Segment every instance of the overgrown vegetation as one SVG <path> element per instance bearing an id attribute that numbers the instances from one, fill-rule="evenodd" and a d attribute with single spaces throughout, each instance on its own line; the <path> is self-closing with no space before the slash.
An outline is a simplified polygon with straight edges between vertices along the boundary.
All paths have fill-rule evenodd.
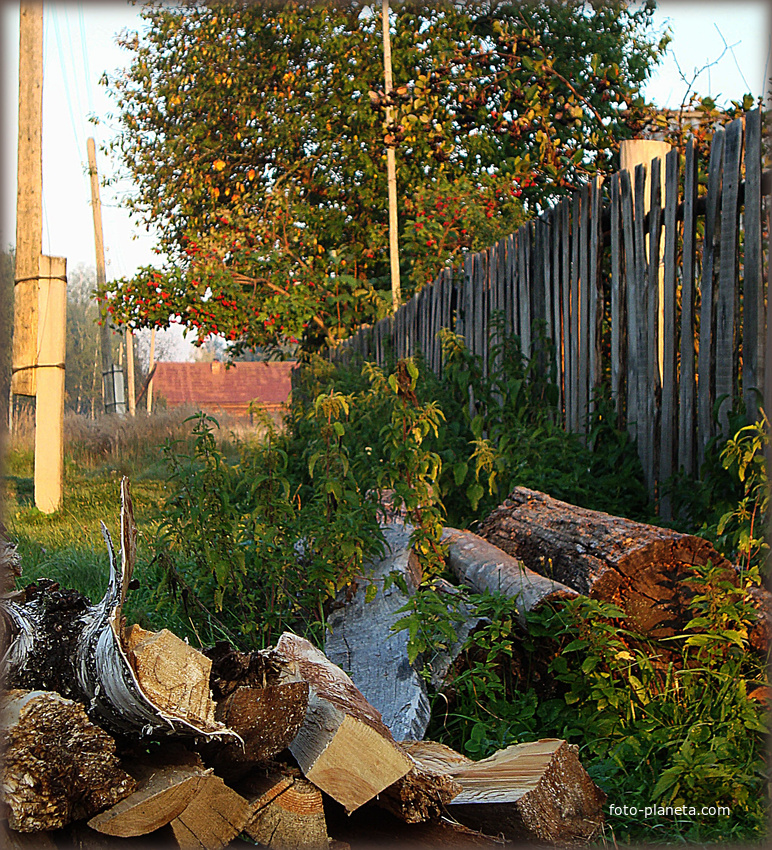
<path id="1" fill-rule="evenodd" d="M 549 363 L 547 340 L 529 363 L 521 358 L 517 339 L 504 339 L 491 355 L 499 365 L 488 380 L 459 337 L 443 332 L 444 374 L 440 382 L 417 359 L 400 361 L 385 371 L 370 364 L 338 369 L 318 357 L 309 360 L 282 433 L 269 426 L 261 442 L 223 433 L 214 420 L 200 413 L 165 444 L 161 483 L 158 457 L 143 478 L 139 439 L 132 469 L 117 465 L 120 449 L 101 463 L 87 434 L 76 441 L 79 463 L 67 463 L 68 480 L 79 485 L 59 516 L 45 517 L 23 505 L 30 470 L 17 452 L 6 479 L 18 502 L 9 524 L 20 545 L 28 579 L 47 572 L 96 596 L 102 593 L 106 566 L 95 521 L 117 517 L 116 471 L 132 471 L 140 530 L 140 585 L 128 614 L 150 628 L 168 627 L 202 645 L 224 637 L 247 649 L 269 645 L 288 627 L 322 644 L 327 617 L 338 593 L 367 580 L 366 563 L 379 552 L 378 506 L 383 491 L 412 524 L 425 579 L 403 612 L 401 626 L 409 630 L 411 660 L 416 661 L 454 639 L 452 616 L 432 584 L 444 569 L 440 536 L 443 525 L 473 528 L 516 484 L 533 487 L 575 504 L 643 520 L 653 520 L 634 444 L 617 428 L 609 399 L 596 397 L 587 441 L 564 432 L 558 423 L 555 388 L 540 363 Z M 491 595 L 467 597 L 489 621 L 471 635 L 443 693 L 436 696 L 430 735 L 477 759 L 509 744 L 552 735 L 578 745 L 582 761 L 615 806 L 729 806 L 730 816 L 662 816 L 648 820 L 608 812 L 607 841 L 761 841 L 766 828 L 764 733 L 769 690 L 764 657 L 749 646 L 751 591 L 764 571 L 768 484 L 764 459 L 768 422 L 743 425 L 737 412 L 734 437 L 710 446 L 700 483 L 673 480 L 671 490 L 683 530 L 701 531 L 742 568 L 739 587 L 729 583 L 710 565 L 696 572 L 692 616 L 682 634 L 655 640 L 634 632 L 618 608 L 583 598 L 556 610 L 541 610 L 519 623 L 513 601 Z"/>

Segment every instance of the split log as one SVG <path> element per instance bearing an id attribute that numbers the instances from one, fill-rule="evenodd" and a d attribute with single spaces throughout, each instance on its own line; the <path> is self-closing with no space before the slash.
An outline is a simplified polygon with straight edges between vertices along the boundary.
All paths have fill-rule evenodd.
<path id="1" fill-rule="evenodd" d="M 11 641 L 5 660 L 9 686 L 30 689 L 55 690 L 88 706 L 89 715 L 113 734 L 149 737 L 184 735 L 205 738 L 238 737 L 220 723 L 200 717 L 193 718 L 159 706 L 143 689 L 130 663 L 122 638 L 122 609 L 135 561 L 136 535 L 128 479 L 123 478 L 121 484 L 121 556 L 119 569 L 110 536 L 105 525 L 101 524 L 109 558 L 108 590 L 96 606 L 74 591 L 60 591 L 57 583 L 41 579 L 24 602 L 0 599 L 0 610 Z M 187 684 L 183 681 L 174 684 L 183 694 Z"/>
<path id="2" fill-rule="evenodd" d="M 448 812 L 463 823 L 493 834 L 502 833 L 508 840 L 567 844 L 588 842 L 600 831 L 604 819 L 602 807 L 607 797 L 594 783 L 581 765 L 573 747 L 559 739 L 544 739 L 537 742 L 514 745 L 476 763 L 452 751 L 450 757 L 431 742 L 416 742 L 405 746 L 418 762 L 441 769 L 440 764 L 446 759 L 446 772 L 462 786 L 462 790 L 450 803 Z"/>
<path id="3" fill-rule="evenodd" d="M 324 651 L 328 658 L 350 675 L 365 698 L 380 712 L 382 720 L 396 740 L 424 738 L 431 712 L 426 684 L 415 665 L 410 664 L 407 651 L 408 631 L 392 632 L 392 626 L 404 615 L 398 611 L 405 605 L 420 583 L 420 565 L 410 546 L 411 526 L 395 522 L 381 527 L 388 547 L 383 558 L 363 569 L 368 583 L 359 587 L 348 602 L 344 591 L 337 600 L 338 607 L 327 617 L 329 630 L 325 639 Z M 407 595 L 396 583 L 384 590 L 384 580 L 391 572 L 397 572 L 405 581 Z M 367 600 L 368 584 L 373 582 L 377 589 L 373 599 Z"/>
<path id="4" fill-rule="evenodd" d="M 530 569 L 506 552 L 476 534 L 446 527 L 443 532 L 442 541 L 448 545 L 447 563 L 458 578 L 479 593 L 485 592 L 500 593 L 513 598 L 522 624 L 526 613 L 548 603 L 558 603 L 577 596 L 577 592 L 569 587 Z"/>
<path id="5" fill-rule="evenodd" d="M 208 762 L 227 782 L 232 783 L 250 771 L 254 765 L 279 753 L 291 744 L 303 724 L 308 704 L 309 688 L 307 682 L 289 682 L 260 688 L 240 686 L 216 706 L 215 718 L 240 735 L 244 745 L 234 742 L 210 742 L 202 750 Z"/>
<path id="6" fill-rule="evenodd" d="M 239 786 L 239 790 L 251 803 L 251 817 L 244 829 L 244 833 L 260 844 L 278 850 L 329 850 L 329 841 L 321 792 L 308 780 L 275 770 L 270 770 L 260 774 L 252 775 L 246 785 Z"/>
<path id="7" fill-rule="evenodd" d="M 378 804 L 407 823 L 420 823 L 440 818 L 446 813 L 448 804 L 461 792 L 462 788 L 460 784 L 447 774 L 446 765 L 438 766 L 415 760 L 411 755 L 413 766 L 407 774 L 379 795 L 377 799 Z"/>
<path id="8" fill-rule="evenodd" d="M 286 681 L 306 681 L 309 685 L 309 703 L 303 725 L 290 746 L 290 750 L 307 779 L 351 811 L 364 804 L 406 774 L 412 766 L 409 758 L 397 745 L 377 710 L 370 705 L 348 676 L 308 641 L 285 632 L 271 653 L 272 658 L 282 664 Z"/>
<path id="9" fill-rule="evenodd" d="M 180 850 L 220 850 L 231 842 L 245 827 L 250 817 L 251 808 L 247 800 L 225 784 L 222 779 L 211 774 L 207 774 L 199 778 L 197 792 L 181 813 L 170 822 L 175 839 Z"/>
<path id="10" fill-rule="evenodd" d="M 191 765 L 166 765 L 162 764 L 149 772 L 134 792 L 109 809 L 88 820 L 89 827 L 103 834 L 125 838 L 146 835 L 166 825 L 181 814 L 197 794 L 204 771 Z"/>
<path id="11" fill-rule="evenodd" d="M 135 789 L 136 781 L 119 767 L 114 739 L 89 720 L 82 705 L 52 692 L 12 690 L 3 696 L 0 711 L 0 732 L 4 754 L 2 797 L 8 809 L 8 821 L 10 828 L 19 832 L 34 832 L 58 829 L 74 820 L 89 817 L 122 799 Z"/>
<path id="12" fill-rule="evenodd" d="M 561 582 L 582 594 L 614 603 L 621 607 L 635 626 L 654 637 L 669 636 L 680 630 L 689 617 L 688 603 L 696 591 L 693 584 L 683 580 L 694 575 L 693 566 L 711 563 L 725 570 L 727 579 L 737 578 L 732 565 L 702 538 L 574 506 L 529 489 L 518 487 L 485 521 L 481 529 L 482 536 L 520 561 L 531 570 Z"/>

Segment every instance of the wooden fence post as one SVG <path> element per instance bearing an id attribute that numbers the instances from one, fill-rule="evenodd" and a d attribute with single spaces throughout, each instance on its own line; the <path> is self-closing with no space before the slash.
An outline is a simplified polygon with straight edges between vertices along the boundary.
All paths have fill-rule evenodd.
<path id="1" fill-rule="evenodd" d="M 63 438 L 66 318 L 66 259 L 57 257 L 41 256 L 39 266 L 38 338 L 37 391 L 35 419 L 34 494 L 36 507 L 43 513 L 51 513 L 60 508 L 62 499 L 63 465 Z"/>

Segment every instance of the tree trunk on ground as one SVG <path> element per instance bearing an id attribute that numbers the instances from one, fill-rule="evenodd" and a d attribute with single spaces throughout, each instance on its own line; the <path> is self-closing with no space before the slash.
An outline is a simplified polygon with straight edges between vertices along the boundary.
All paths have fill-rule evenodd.
<path id="1" fill-rule="evenodd" d="M 50 692 L 13 690 L 3 695 L 0 713 L 0 746 L 4 751 L 2 798 L 8 809 L 8 826 L 19 832 L 37 832 L 57 829 L 75 820 L 88 817 L 117 802 L 134 790 L 136 782 L 119 767 L 113 739 L 89 720 L 82 705 Z"/>
<path id="2" fill-rule="evenodd" d="M 620 605 L 636 628 L 655 637 L 671 635 L 682 628 L 689 617 L 688 602 L 695 592 L 694 586 L 683 580 L 694 575 L 692 565 L 704 565 L 709 561 L 725 570 L 727 578 L 737 578 L 733 566 L 702 538 L 570 505 L 539 492 L 519 487 L 483 523 L 480 534 L 534 571 L 567 585 L 580 593 Z"/>
<path id="3" fill-rule="evenodd" d="M 426 684 L 415 667 L 409 663 L 407 651 L 408 631 L 391 632 L 391 627 L 404 615 L 398 611 L 415 591 L 420 581 L 420 567 L 409 543 L 412 527 L 393 523 L 382 526 L 388 549 L 384 558 L 374 564 L 363 566 L 364 580 L 348 602 L 344 591 L 339 597 L 339 607 L 330 614 L 324 649 L 328 658 L 351 676 L 366 699 L 380 712 L 383 722 L 397 740 L 423 738 L 430 719 L 430 708 Z M 407 595 L 394 583 L 385 591 L 382 583 L 392 570 L 398 572 L 407 584 Z M 378 588 L 370 602 L 365 600 L 370 581 Z"/>
<path id="4" fill-rule="evenodd" d="M 587 843 L 598 833 L 603 823 L 603 804 L 607 798 L 589 777 L 577 758 L 574 747 L 559 739 L 545 739 L 537 742 L 514 745 L 476 763 L 431 742 L 416 742 L 405 746 L 416 761 L 439 771 L 444 760 L 445 770 L 463 789 L 449 804 L 449 813 L 464 824 L 494 834 L 502 833 L 508 840 L 558 844 Z"/>
<path id="5" fill-rule="evenodd" d="M 287 680 L 305 681 L 310 685 L 309 703 L 303 726 L 289 748 L 306 778 L 343 805 L 347 811 L 355 810 L 406 774 L 412 767 L 410 760 L 398 746 L 376 710 L 365 699 L 348 676 L 309 642 L 290 633 L 284 633 L 269 656 L 284 666 Z"/>
<path id="6" fill-rule="evenodd" d="M 525 614 L 543 604 L 559 602 L 578 596 L 576 591 L 527 567 L 509 554 L 476 534 L 446 527 L 442 539 L 448 546 L 448 564 L 459 579 L 478 593 L 486 591 L 501 593 L 514 599 L 522 623 Z"/>

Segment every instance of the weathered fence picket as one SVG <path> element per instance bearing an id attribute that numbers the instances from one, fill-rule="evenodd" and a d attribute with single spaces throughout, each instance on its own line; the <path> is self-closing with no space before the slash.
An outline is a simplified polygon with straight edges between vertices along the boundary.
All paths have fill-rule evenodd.
<path id="1" fill-rule="evenodd" d="M 689 139 L 683 158 L 676 150 L 666 154 L 663 173 L 659 160 L 591 182 L 486 250 L 465 255 L 459 268 L 445 267 L 435 281 L 405 303 L 397 313 L 361 330 L 335 350 L 335 358 L 370 357 L 383 366 L 390 356 L 403 357 L 421 351 L 430 370 L 443 373 L 439 333 L 443 327 L 461 336 L 470 352 L 480 357 L 485 376 L 501 370 L 501 328 L 519 339 L 521 352 L 541 373 L 553 376 L 558 388 L 558 415 L 565 429 L 585 434 L 597 392 L 607 382 L 619 424 L 635 437 L 647 484 L 665 518 L 672 510 L 659 485 L 680 469 L 692 476 L 703 462 L 706 445 L 719 431 L 727 433 L 729 411 L 742 399 L 751 421 L 772 391 L 772 376 L 765 375 L 764 356 L 772 333 L 766 319 L 767 261 L 769 250 L 769 204 L 764 201 L 763 184 L 771 177 L 762 173 L 761 114 L 757 109 L 715 131 L 708 160 L 706 186 L 700 188 L 694 141 Z M 554 360 L 548 361 L 537 344 L 540 328 L 553 343 Z"/>

